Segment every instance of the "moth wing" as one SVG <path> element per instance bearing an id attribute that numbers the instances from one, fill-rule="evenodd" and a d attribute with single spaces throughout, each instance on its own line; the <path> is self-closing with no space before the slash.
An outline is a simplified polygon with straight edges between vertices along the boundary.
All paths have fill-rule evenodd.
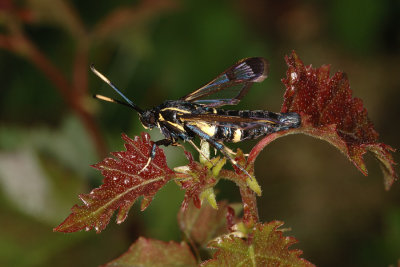
<path id="1" fill-rule="evenodd" d="M 246 95 L 253 83 L 258 82 L 262 82 L 268 75 L 269 69 L 269 65 L 266 59 L 259 57 L 253 57 L 251 58 L 246 58 L 241 60 L 226 70 L 204 86 L 181 98 L 181 100 L 193 102 L 209 107 L 217 107 L 225 105 L 235 105 L 239 103 L 242 98 Z"/>

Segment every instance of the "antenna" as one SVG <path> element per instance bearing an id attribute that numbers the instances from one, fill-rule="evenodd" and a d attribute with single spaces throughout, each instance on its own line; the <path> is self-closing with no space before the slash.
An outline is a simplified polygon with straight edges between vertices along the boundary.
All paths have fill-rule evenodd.
<path id="1" fill-rule="evenodd" d="M 143 110 L 141 109 L 136 105 L 121 92 L 111 81 L 96 69 L 95 70 L 94 64 L 90 64 L 90 68 L 94 74 L 95 74 L 106 83 L 124 99 L 127 103 L 127 104 L 118 100 L 99 95 L 94 95 L 95 98 L 103 100 L 109 102 L 116 103 L 124 105 L 128 105 L 130 107 L 134 109 L 139 113 L 143 113 Z"/>
<path id="2" fill-rule="evenodd" d="M 95 95 L 94 93 L 93 98 L 108 102 L 114 103 L 126 106 L 131 108 L 133 107 L 129 104 L 116 99 L 110 98 L 102 95 L 96 94 Z"/>

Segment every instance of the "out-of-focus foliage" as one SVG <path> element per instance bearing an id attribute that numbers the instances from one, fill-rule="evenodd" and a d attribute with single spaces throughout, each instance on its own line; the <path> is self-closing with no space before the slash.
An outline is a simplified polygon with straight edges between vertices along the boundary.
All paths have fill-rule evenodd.
<path id="1" fill-rule="evenodd" d="M 347 72 L 354 95 L 362 99 L 383 141 L 399 149 L 398 130 L 400 79 L 397 66 L 400 58 L 399 5 L 396 1 L 335 1 L 328 3 L 316 1 L 299 2 L 295 1 L 160 1 L 97 1 L 39 0 L 23 1 L 5 0 L 0 3 L 0 210 L 0 266 L 93 266 L 107 262 L 122 254 L 138 235 L 166 240 L 180 240 L 176 216 L 183 194 L 172 186 L 159 193 L 141 218 L 131 216 L 123 226 L 111 226 L 100 235 L 80 233 L 67 236 L 52 232 L 52 227 L 68 215 L 69 207 L 78 202 L 76 195 L 99 185 L 102 177 L 88 166 L 98 161 L 101 153 L 121 149 L 120 132 L 133 136 L 143 131 L 135 113 L 121 106 L 97 102 L 90 97 L 93 92 L 116 97 L 110 89 L 89 72 L 88 65 L 92 62 L 119 86 L 128 97 L 144 108 L 156 105 L 166 99 L 175 99 L 202 85 L 238 59 L 250 56 L 263 56 L 271 61 L 271 75 L 267 81 L 254 87 L 238 108 L 279 110 L 284 87 L 279 80 L 286 69 L 283 56 L 295 48 L 306 64 L 312 63 L 317 66 L 328 63 Z M 381 188 L 379 164 L 369 164 L 369 177 L 363 177 L 339 154 L 323 143 L 303 136 L 294 136 L 270 145 L 258 158 L 257 173 L 263 174 L 263 196 L 259 202 L 261 221 L 281 220 L 293 229 L 291 234 L 301 241 L 304 257 L 320 266 L 384 266 L 396 262 L 399 257 L 400 205 L 399 185 L 395 185 L 388 193 Z M 186 159 L 179 148 L 168 148 L 166 153 L 172 167 L 184 164 Z M 238 199 L 236 187 L 221 183 L 219 198 Z M 252 143 L 239 144 L 246 152 Z M 154 139 L 160 138 L 159 132 L 150 132 Z"/>

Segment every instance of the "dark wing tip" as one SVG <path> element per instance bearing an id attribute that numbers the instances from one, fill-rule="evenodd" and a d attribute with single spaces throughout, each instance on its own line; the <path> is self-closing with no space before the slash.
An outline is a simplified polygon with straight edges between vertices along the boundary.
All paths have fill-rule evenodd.
<path id="1" fill-rule="evenodd" d="M 243 60 L 252 70 L 255 76 L 255 78 L 251 81 L 254 82 L 261 82 L 267 78 L 269 73 L 269 63 L 265 58 L 259 57 L 254 57 L 250 58 L 247 58 Z"/>

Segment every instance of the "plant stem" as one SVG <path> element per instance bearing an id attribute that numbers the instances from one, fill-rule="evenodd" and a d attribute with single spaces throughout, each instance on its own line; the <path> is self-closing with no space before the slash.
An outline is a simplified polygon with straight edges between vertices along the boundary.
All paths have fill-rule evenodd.
<path id="1" fill-rule="evenodd" d="M 240 187 L 240 193 L 242 198 L 244 211 L 243 220 L 243 221 L 248 229 L 254 226 L 254 224 L 258 222 L 259 220 L 258 210 L 257 205 L 257 201 L 255 192 L 248 187 L 244 188 Z"/>
<path id="2" fill-rule="evenodd" d="M 232 181 L 239 187 L 243 205 L 243 213 L 244 211 L 243 220 L 244 224 L 245 222 L 246 227 L 251 228 L 255 223 L 259 221 L 259 217 L 258 212 L 256 196 L 255 192 L 248 187 L 245 181 L 246 177 L 240 175 L 233 171 L 222 169 L 219 176 Z"/>

